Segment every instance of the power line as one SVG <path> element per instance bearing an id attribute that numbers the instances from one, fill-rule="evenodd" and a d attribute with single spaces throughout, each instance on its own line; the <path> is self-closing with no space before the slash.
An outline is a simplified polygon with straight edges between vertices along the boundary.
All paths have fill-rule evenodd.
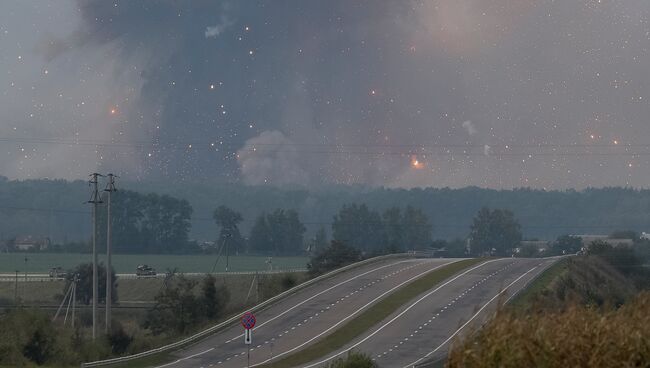
<path id="1" fill-rule="evenodd" d="M 107 140 L 76 138 L 43 138 L 21 137 L 0 137 L 0 143 L 23 143 L 77 145 L 84 145 L 101 146 L 105 145 L 122 146 L 150 146 L 173 145 L 183 146 L 194 145 L 213 145 L 215 141 L 186 140 L 188 141 L 171 141 L 157 140 L 151 141 L 139 140 Z M 486 144 L 477 144 L 468 143 L 458 144 L 393 144 L 383 143 L 379 144 L 369 143 L 305 143 L 287 142 L 285 143 L 260 143 L 252 144 L 252 146 L 262 146 L 266 147 L 285 146 L 308 147 L 358 147 L 381 148 L 412 148 L 416 149 L 423 148 L 484 148 Z M 499 143 L 489 144 L 487 145 L 493 148 L 497 147 L 516 148 L 569 148 L 573 147 L 586 148 L 624 148 L 628 147 L 643 148 L 650 148 L 650 144 L 644 144 L 632 143 L 628 144 L 618 143 L 582 143 L 560 144 L 543 143 L 535 144 L 507 143 Z"/>

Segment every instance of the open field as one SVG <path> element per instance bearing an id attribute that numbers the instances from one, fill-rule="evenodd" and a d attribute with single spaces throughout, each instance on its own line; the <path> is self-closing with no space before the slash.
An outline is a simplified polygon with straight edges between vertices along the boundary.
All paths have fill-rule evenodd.
<path id="1" fill-rule="evenodd" d="M 253 283 L 255 275 L 223 275 L 217 276 L 217 282 L 226 285 L 230 292 L 230 299 L 229 306 L 238 307 L 268 298 L 273 292 L 267 288 L 274 283 L 270 280 L 283 277 L 282 273 L 274 275 L 259 275 L 259 297 L 257 288 L 258 282 Z M 118 304 L 129 305 L 144 303 L 153 303 L 155 295 L 161 290 L 164 280 L 160 278 L 136 278 L 132 279 L 120 279 L 117 283 Z M 17 285 L 17 292 L 19 300 L 27 305 L 56 305 L 64 292 L 65 280 L 49 280 L 26 283 L 20 281 Z M 16 283 L 8 282 L 0 282 L 0 305 L 13 303 Z M 307 277 L 306 273 L 294 273 L 290 276 L 298 283 L 305 281 Z M 198 281 L 203 277 L 196 276 Z"/>
<path id="2" fill-rule="evenodd" d="M 117 273 L 134 273 L 138 264 L 147 264 L 153 267 L 159 272 L 176 268 L 179 272 L 190 273 L 200 273 L 211 272 L 217 258 L 217 254 L 203 255 L 153 255 L 131 254 L 117 254 L 112 256 L 112 265 Z M 22 273 L 47 273 L 52 267 L 59 266 L 65 269 L 70 269 L 81 263 L 92 261 L 92 254 L 68 253 L 0 253 L 0 273 L 11 273 L 18 270 Z M 269 269 L 267 262 L 268 257 L 260 256 L 230 256 L 229 261 L 229 271 L 235 272 L 242 271 L 260 271 Z M 308 261 L 308 257 L 272 257 L 273 269 L 304 269 Z M 225 272 L 226 258 L 222 256 L 218 262 L 214 272 Z M 99 258 L 101 263 L 105 257 L 102 253 Z"/>

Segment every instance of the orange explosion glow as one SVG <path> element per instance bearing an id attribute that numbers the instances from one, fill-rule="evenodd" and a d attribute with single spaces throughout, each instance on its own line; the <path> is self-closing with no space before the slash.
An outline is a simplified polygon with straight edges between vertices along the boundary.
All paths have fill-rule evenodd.
<path id="1" fill-rule="evenodd" d="M 419 158 L 415 155 L 412 155 L 411 158 L 411 167 L 415 169 L 421 169 L 424 167 L 424 163 L 418 159 Z"/>

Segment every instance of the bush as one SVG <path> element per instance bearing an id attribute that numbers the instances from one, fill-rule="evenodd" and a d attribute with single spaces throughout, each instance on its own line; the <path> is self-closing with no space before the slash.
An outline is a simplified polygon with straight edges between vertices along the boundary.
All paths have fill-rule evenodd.
<path id="1" fill-rule="evenodd" d="M 358 250 L 338 241 L 332 241 L 329 247 L 323 250 L 311 259 L 307 267 L 310 275 L 313 277 L 358 261 L 361 260 L 361 255 Z"/>
<path id="2" fill-rule="evenodd" d="M 339 358 L 333 361 L 329 366 L 329 368 L 373 368 L 377 367 L 376 363 L 372 361 L 372 358 L 368 355 L 358 352 L 350 351 L 345 358 Z"/>
<path id="3" fill-rule="evenodd" d="M 71 340 L 69 330 L 57 331 L 57 330 L 46 313 L 36 310 L 21 309 L 12 311 L 0 317 L 0 365 L 15 366 L 26 366 L 31 363 L 39 365 L 48 364 L 59 364 L 63 365 L 74 363 L 77 359 L 70 345 Z"/>
<path id="4" fill-rule="evenodd" d="M 156 335 L 166 332 L 173 332 L 179 334 L 185 334 L 202 322 L 208 319 L 219 319 L 229 299 L 229 292 L 225 286 L 216 288 L 214 276 L 207 275 L 201 283 L 201 295 L 197 295 L 195 289 L 199 283 L 181 275 L 170 280 L 165 288 L 159 292 L 155 299 L 157 304 L 147 314 L 143 327 L 148 328 Z"/>
<path id="5" fill-rule="evenodd" d="M 133 337 L 127 334 L 124 330 L 123 326 L 118 322 L 114 322 L 111 327 L 111 332 L 108 336 L 108 340 L 110 344 L 112 353 L 120 355 L 127 351 L 127 350 L 133 341 Z"/>

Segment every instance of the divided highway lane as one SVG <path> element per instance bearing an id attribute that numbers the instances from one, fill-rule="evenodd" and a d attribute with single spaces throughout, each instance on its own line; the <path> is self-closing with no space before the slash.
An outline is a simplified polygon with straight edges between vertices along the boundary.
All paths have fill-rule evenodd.
<path id="1" fill-rule="evenodd" d="M 372 304 L 386 295 L 407 283 L 447 264 L 457 261 L 457 259 L 398 259 L 366 265 L 343 273 L 318 283 L 286 298 L 261 312 L 256 312 L 257 324 L 253 331 L 250 357 L 252 365 L 268 362 L 291 353 L 327 334 L 366 309 Z M 243 342 L 243 328 L 238 325 L 227 329 L 185 349 L 174 353 L 176 360 L 160 367 L 180 368 L 189 367 L 224 367 L 245 367 L 247 349 Z"/>
<path id="2" fill-rule="evenodd" d="M 438 358 L 445 355 L 453 338 L 472 325 L 477 326 L 489 318 L 495 310 L 499 300 L 505 301 L 509 297 L 526 286 L 528 282 L 557 260 L 556 258 L 534 259 L 508 258 L 488 261 L 470 268 L 449 279 L 431 290 L 419 296 L 339 352 L 304 366 L 309 368 L 325 366 L 330 359 L 352 348 L 370 354 L 380 367 L 411 367 L 426 360 Z M 504 288 L 508 289 L 501 293 Z"/>

